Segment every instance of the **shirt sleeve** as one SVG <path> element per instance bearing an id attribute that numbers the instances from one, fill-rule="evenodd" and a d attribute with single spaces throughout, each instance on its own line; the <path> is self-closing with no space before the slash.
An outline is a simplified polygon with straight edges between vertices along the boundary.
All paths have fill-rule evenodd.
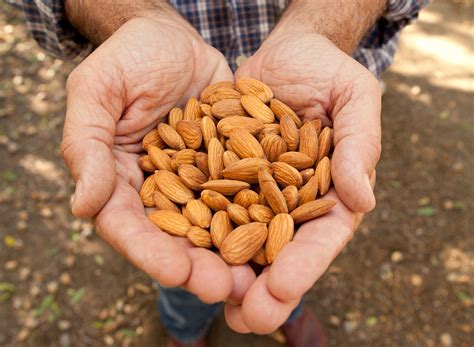
<path id="1" fill-rule="evenodd" d="M 62 59 L 81 60 L 87 56 L 93 49 L 92 44 L 82 37 L 78 32 L 69 22 L 66 17 L 64 4 L 64 0 L 6 0 L 6 2 L 22 11 L 25 15 L 28 28 L 33 37 L 41 47 L 53 55 Z"/>
<path id="2" fill-rule="evenodd" d="M 418 14 L 422 7 L 428 4 L 431 0 L 388 0 L 386 9 L 382 16 L 372 28 L 364 37 L 352 57 L 368 68 L 374 75 L 378 76 L 392 63 L 401 30 L 417 18 Z"/>

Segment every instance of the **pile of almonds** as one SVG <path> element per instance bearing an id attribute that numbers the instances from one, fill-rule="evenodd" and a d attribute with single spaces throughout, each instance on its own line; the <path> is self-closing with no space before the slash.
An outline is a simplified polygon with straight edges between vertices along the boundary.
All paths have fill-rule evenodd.
<path id="1" fill-rule="evenodd" d="M 262 82 L 249 78 L 243 78 L 235 82 L 220 82 L 209 86 L 202 91 L 200 102 L 195 98 L 190 98 L 183 110 L 176 107 L 170 111 L 168 117 L 144 137 L 142 145 L 147 154 L 139 158 L 139 165 L 143 171 L 151 173 L 144 182 L 140 192 L 144 207 L 157 207 L 148 217 L 162 230 L 176 236 L 187 237 L 195 246 L 218 249 L 223 259 L 230 264 L 243 264 L 251 260 L 263 266 L 272 263 L 283 247 L 293 239 L 295 226 L 325 214 L 335 205 L 334 201 L 315 198 L 318 194 L 322 197 L 329 190 L 331 179 L 329 152 L 332 146 L 332 130 L 328 126 L 322 129 L 321 120 L 303 122 L 291 108 L 273 97 L 273 91 Z"/>

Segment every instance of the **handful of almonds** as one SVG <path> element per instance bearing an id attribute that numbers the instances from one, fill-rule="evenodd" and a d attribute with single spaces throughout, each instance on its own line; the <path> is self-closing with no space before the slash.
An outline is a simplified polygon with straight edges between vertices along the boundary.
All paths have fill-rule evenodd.
<path id="1" fill-rule="evenodd" d="M 295 226 L 325 214 L 336 204 L 333 200 L 316 199 L 317 195 L 323 196 L 330 189 L 331 177 L 329 154 L 332 146 L 332 129 L 322 126 L 320 120 L 302 122 L 295 112 L 282 102 L 274 98 L 272 90 L 262 82 L 249 78 L 243 78 L 235 82 L 220 82 L 209 86 L 202 91 L 200 102 L 195 98 L 189 99 L 184 109 L 173 108 L 165 121 L 161 123 L 144 137 L 142 147 L 148 154 L 139 158 L 139 165 L 143 171 L 151 173 L 144 182 L 139 194 L 145 207 L 157 207 L 149 216 L 153 223 L 169 234 L 186 237 L 196 246 L 218 249 L 223 259 L 230 264 L 243 264 L 251 260 L 263 266 L 272 263 L 283 247 L 292 240 L 295 230 Z"/>

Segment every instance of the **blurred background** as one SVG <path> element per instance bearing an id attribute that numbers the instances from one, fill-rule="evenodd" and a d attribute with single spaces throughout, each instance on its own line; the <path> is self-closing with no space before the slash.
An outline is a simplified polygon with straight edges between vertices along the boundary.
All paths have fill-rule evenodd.
<path id="1" fill-rule="evenodd" d="M 365 220 L 353 240 L 306 297 L 307 304 L 318 314 L 329 336 L 331 346 L 453 346 L 470 347 L 474 345 L 474 223 L 472 211 L 474 207 L 474 6 L 473 1 L 446 1 L 438 0 L 422 11 L 419 21 L 403 32 L 394 65 L 382 76 L 388 89 L 383 98 L 383 155 L 379 165 L 376 191 L 378 206 Z M 100 345 L 133 346 L 164 346 L 165 337 L 155 311 L 155 290 L 150 279 L 129 265 L 96 236 L 90 221 L 74 219 L 68 205 L 73 186 L 58 151 L 65 109 L 65 80 L 74 65 L 46 56 L 29 36 L 20 13 L 0 2 L 0 346 L 96 346 Z M 236 334 L 227 329 L 222 315 L 212 328 L 211 346 L 280 346 L 268 337 Z"/>

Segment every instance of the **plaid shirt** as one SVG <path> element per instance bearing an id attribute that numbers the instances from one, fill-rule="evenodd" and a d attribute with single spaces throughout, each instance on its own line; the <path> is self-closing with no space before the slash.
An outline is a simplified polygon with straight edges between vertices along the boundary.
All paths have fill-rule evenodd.
<path id="1" fill-rule="evenodd" d="M 288 0 L 259 0 L 255 1 L 233 0 L 198 0 L 194 1 L 172 0 L 171 4 L 197 29 L 205 40 L 224 54 L 233 70 L 238 66 L 239 62 L 252 55 L 260 46 L 288 4 Z M 95 48 L 73 28 L 65 16 L 64 0 L 5 0 L 9 3 L 20 9 L 25 13 L 29 30 L 40 46 L 54 55 L 62 58 L 79 60 L 84 58 Z M 418 13 L 423 5 L 427 4 L 430 0 L 389 0 L 383 15 L 368 32 L 361 41 L 353 56 L 358 61 L 369 69 L 373 74 L 378 75 L 391 64 L 397 44 L 399 34 L 402 28 L 417 18 Z"/>

